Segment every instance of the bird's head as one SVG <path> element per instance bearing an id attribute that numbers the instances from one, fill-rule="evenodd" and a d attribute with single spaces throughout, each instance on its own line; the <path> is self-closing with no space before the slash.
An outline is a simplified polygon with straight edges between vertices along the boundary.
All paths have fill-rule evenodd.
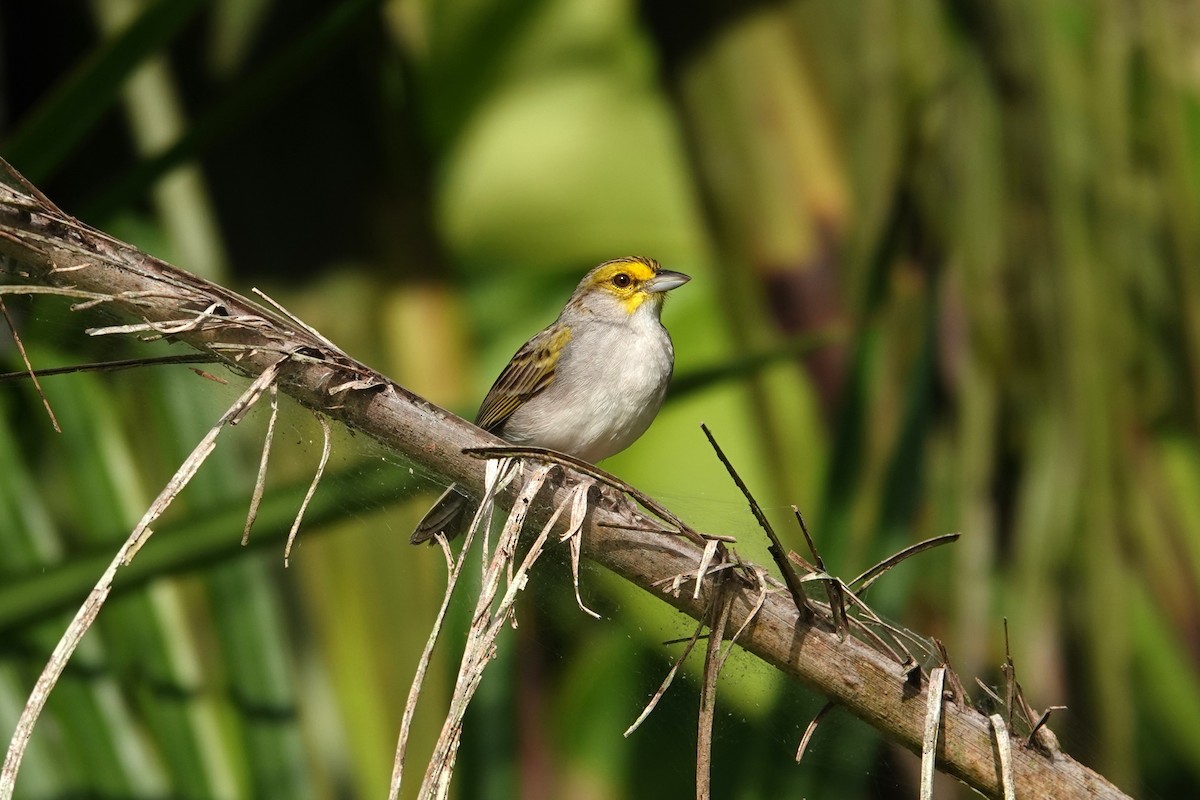
<path id="1" fill-rule="evenodd" d="M 689 281 L 690 277 L 682 273 L 664 269 L 653 259 L 636 256 L 616 259 L 602 263 L 587 274 L 576 289 L 571 302 L 591 312 L 603 315 L 622 313 L 631 316 L 642 310 L 658 314 L 667 293 Z"/>

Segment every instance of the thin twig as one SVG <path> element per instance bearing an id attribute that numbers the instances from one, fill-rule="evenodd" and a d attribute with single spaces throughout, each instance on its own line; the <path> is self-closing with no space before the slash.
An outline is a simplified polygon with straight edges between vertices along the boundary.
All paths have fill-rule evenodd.
<path id="1" fill-rule="evenodd" d="M 848 632 L 845 603 L 842 591 L 842 584 L 840 580 L 829 580 L 825 582 L 832 621 L 839 638 L 844 639 Z M 828 575 L 828 571 L 818 550 L 808 530 L 802 514 L 798 506 L 792 504 L 792 509 L 817 568 L 821 572 Z"/>
<path id="2" fill-rule="evenodd" d="M 933 636 L 932 641 L 935 653 L 939 663 L 947 668 L 947 681 L 950 687 L 948 691 L 951 698 L 960 703 L 969 703 L 969 698 L 965 687 L 954 669 L 946 647 L 942 641 Z"/>
<path id="3" fill-rule="evenodd" d="M 433 649 L 440 634 L 445 616 L 456 582 L 452 578 L 455 574 L 456 562 L 445 535 L 439 532 L 435 535 L 434 540 L 442 550 L 447 566 L 448 579 L 442 602 L 419 660 L 403 713 L 395 756 L 388 798 L 392 800 L 397 800 L 401 787 L 412 720 L 428 668 L 431 662 Z"/>
<path id="4" fill-rule="evenodd" d="M 341 352 L 337 346 L 315 328 L 309 325 L 278 302 L 256 287 L 252 287 L 251 291 L 265 301 L 288 320 L 329 348 L 332 352 Z"/>
<path id="5" fill-rule="evenodd" d="M 730 639 L 721 656 L 720 668 L 723 669 L 725 662 L 733 650 L 735 645 L 742 634 L 758 615 L 765 603 L 767 596 L 773 591 L 781 591 L 783 589 L 773 590 L 766 581 L 767 576 L 764 569 L 756 566 L 754 572 L 760 591 L 755 603 L 748 612 L 746 617 Z"/>
<path id="6" fill-rule="evenodd" d="M 912 556 L 935 547 L 955 541 L 961 536 L 957 533 L 953 533 L 930 538 L 905 548 L 875 565 L 848 583 L 849 588 L 861 584 L 855 592 L 860 595 L 864 592 L 880 577 L 892 568 Z"/>
<path id="7" fill-rule="evenodd" d="M 691 641 L 695 638 L 698 640 L 707 640 L 708 634 L 701 633 L 698 637 L 689 636 L 687 637 L 679 637 L 663 641 L 661 645 L 665 647 L 685 643 Z"/>
<path id="8" fill-rule="evenodd" d="M 683 650 L 675 660 L 661 684 L 639 715 L 623 733 L 626 738 L 636 731 L 657 705 L 673 681 L 675 676 L 700 637 L 704 629 L 704 622 L 699 622 Z"/>
<path id="9" fill-rule="evenodd" d="M 1 296 L 0 297 L 0 310 L 12 334 L 15 343 L 26 369 L 26 374 L 30 377 L 39 396 L 55 431 L 61 434 L 62 430 L 43 390 L 37 375 L 33 368 L 16 327 Z"/>
<path id="10" fill-rule="evenodd" d="M 845 592 L 843 596 L 861 611 L 863 618 L 847 617 L 850 621 L 879 644 L 900 664 L 904 664 L 911 660 L 915 660 L 913 655 L 905 645 L 903 639 L 908 639 L 909 643 L 916 644 L 925 651 L 930 647 L 914 634 L 901 627 L 890 623 L 883 619 L 859 597 L 852 592 Z M 870 625 L 881 629 L 891 637 L 893 647 L 884 643 L 881 638 Z M 905 657 L 901 658 L 895 648 L 903 652 Z"/>
<path id="11" fill-rule="evenodd" d="M 816 565 L 806 559 L 800 554 L 793 550 L 788 553 L 788 559 L 801 568 L 806 573 L 817 573 L 821 571 Z"/>
<path id="12" fill-rule="evenodd" d="M 581 597 L 579 580 L 582 545 L 583 516 L 586 506 L 588 496 L 587 487 L 575 492 L 575 499 L 572 516 L 572 524 L 560 538 L 560 542 L 565 541 L 569 543 L 571 569 L 574 592 L 577 604 L 581 611 L 596 619 L 601 619 L 601 615 L 584 604 Z M 579 524 L 574 524 L 577 519 Z"/>
<path id="13" fill-rule="evenodd" d="M 696 766 L 696 800 L 709 800 L 711 793 L 712 741 L 718 678 L 723 659 L 721 655 L 721 645 L 731 612 L 734 598 L 733 593 L 727 590 L 729 573 L 723 572 L 715 580 L 712 603 L 712 618 L 706 650 L 703 677 L 700 693 L 697 727 Z"/>
<path id="14" fill-rule="evenodd" d="M 1010 733 L 1001 714 L 991 714 L 989 718 L 995 737 L 998 764 L 1000 769 L 1000 781 L 1004 800 L 1016 800 L 1015 788 L 1012 771 L 1012 753 Z"/>
<path id="15" fill-rule="evenodd" d="M 696 572 L 696 577 L 693 598 L 699 598 L 705 575 L 709 565 L 715 556 L 721 543 L 716 541 L 710 541 L 706 545 L 702 553 Z"/>
<path id="16" fill-rule="evenodd" d="M 770 541 L 769 552 L 782 574 L 786 585 L 797 607 L 801 622 L 811 622 L 813 613 L 802 584 L 788 559 L 785 550 L 762 509 L 734 467 L 716 441 L 708 426 L 702 423 L 701 428 L 728 473 L 749 504 L 752 513 Z"/>
<path id="17" fill-rule="evenodd" d="M 492 502 L 487 504 L 487 515 L 478 515 L 472 522 L 479 527 L 481 554 L 480 563 L 481 581 L 486 578 L 491 560 L 490 540 L 496 508 L 496 504 Z M 509 467 L 503 471 L 500 480 L 493 489 L 495 497 L 499 497 L 522 473 L 522 465 L 519 460 L 505 458 L 500 461 Z"/>
<path id="18" fill-rule="evenodd" d="M 937 743 L 944 701 L 943 694 L 945 667 L 935 667 L 931 672 L 928 688 L 926 716 L 922 748 L 920 795 L 921 800 L 931 800 L 932 796 L 936 759 Z"/>
<path id="19" fill-rule="evenodd" d="M 682 535 L 680 531 L 655 526 L 616 522 L 598 522 L 597 527 L 621 530 L 676 536 Z M 713 534 L 705 532 L 700 534 L 705 540 L 727 543 L 737 543 L 737 538 L 733 536 Z"/>
<path id="20" fill-rule="evenodd" d="M 822 558 L 816 547 L 813 539 L 808 530 L 802 514 L 798 506 L 793 504 L 791 507 L 793 511 L 818 571 L 828 572 Z"/>
<path id="21" fill-rule="evenodd" d="M 986 684 L 979 677 L 975 677 L 975 682 L 984 692 L 993 703 L 995 708 L 1004 708 L 1004 702 L 994 689 Z"/>
<path id="22" fill-rule="evenodd" d="M 176 296 L 170 292 L 150 290 L 142 291 L 126 291 L 114 294 L 101 295 L 78 303 L 71 304 L 70 309 L 74 311 L 81 311 L 90 310 L 101 305 L 112 303 L 118 300 L 127 301 L 144 301 L 150 299 L 162 299 L 171 300 Z M 79 265 L 74 267 L 62 268 L 56 272 L 68 272 L 86 268 L 87 265 Z M 203 298 L 196 297 L 197 301 Z"/>
<path id="23" fill-rule="evenodd" d="M 75 218 L 65 213 L 37 187 L 5 159 L 0 159 L 0 168 L 25 191 L 33 197 L 48 210 L 64 218 L 75 221 Z"/>
<path id="24" fill-rule="evenodd" d="M 865 642 L 879 652 L 888 656 L 898 664 L 906 664 L 906 659 L 901 656 L 892 645 L 885 640 L 862 620 L 854 617 L 848 617 L 851 629 L 856 630 L 866 637 Z"/>
<path id="25" fill-rule="evenodd" d="M 284 568 L 288 567 L 292 547 L 307 508 L 313 497 L 322 477 L 331 452 L 331 430 L 327 419 L 322 415 L 316 415 L 321 425 L 323 434 L 323 448 L 321 457 L 316 471 L 288 534 L 284 551 Z"/>
<path id="26" fill-rule="evenodd" d="M 877 615 L 875 611 L 864 605 L 869 611 L 864 621 L 868 624 L 876 626 L 886 632 L 891 638 L 896 647 L 904 653 L 907 659 L 915 663 L 919 661 L 914 649 L 925 659 L 930 658 L 934 652 L 932 646 L 921 636 L 902 626 L 890 622 Z M 860 598 L 855 602 L 861 602 Z"/>
<path id="27" fill-rule="evenodd" d="M 0 295 L 51 295 L 101 301 L 112 299 L 112 295 L 63 287 L 35 285 L 0 284 Z"/>
<path id="28" fill-rule="evenodd" d="M 1023 688 L 1019 681 L 1016 681 L 1016 695 L 1017 706 L 1028 727 L 1032 729 L 1035 724 L 1035 719 L 1045 715 L 1039 715 L 1028 702 L 1024 694 Z"/>
<path id="29" fill-rule="evenodd" d="M 1015 665 L 1011 656 L 1010 644 L 1007 617 L 1003 617 L 1003 623 L 1005 646 L 1005 660 L 1002 666 L 1002 673 L 1005 679 L 1005 691 L 1004 704 L 1006 716 L 1006 726 L 1012 730 L 1016 691 Z"/>
<path id="30" fill-rule="evenodd" d="M 1046 725 L 1049 719 L 1054 711 L 1065 711 L 1068 707 L 1065 705 L 1052 705 L 1046 709 L 1033 726 L 1026 741 L 1027 746 L 1033 746 L 1038 740 L 1038 735 Z M 1049 728 L 1045 728 L 1045 732 L 1049 732 Z"/>
<path id="31" fill-rule="evenodd" d="M 813 735 L 819 724 L 828 712 L 836 708 L 836 704 L 830 701 L 823 706 L 814 717 L 806 728 L 798 746 L 795 758 L 796 763 L 800 763 Z"/>
<path id="32" fill-rule="evenodd" d="M 104 372 L 152 366 L 201 364 L 218 363 L 219 359 L 212 356 L 175 355 L 171 356 L 123 359 L 103 362 L 94 362 L 63 367 L 39 369 L 31 372 L 27 371 L 0 373 L 0 382 L 22 379 L 30 376 L 45 377 L 90 372 Z"/>
<path id="33" fill-rule="evenodd" d="M 260 458 L 260 462 L 244 528 L 241 543 L 244 547 L 248 544 L 252 527 L 257 518 L 265 488 L 266 476 L 273 437 L 278 415 L 278 390 L 276 385 L 272 384 L 270 391 L 271 396 L 270 405 L 271 409 Z"/>
<path id="34" fill-rule="evenodd" d="M 124 335 L 136 333 L 151 332 L 152 336 L 140 337 L 144 341 L 151 341 L 188 332 L 229 328 L 231 327 L 262 328 L 268 327 L 270 323 L 261 317 L 253 316 L 223 316 L 214 314 L 215 307 L 210 307 L 193 317 L 157 322 L 150 322 L 85 329 L 87 335 L 97 337 L 109 335 Z"/>
<path id="35" fill-rule="evenodd" d="M 671 576 L 652 582 L 651 586 L 656 588 L 670 585 L 664 592 L 677 597 L 684 582 L 693 579 L 698 580 L 703 576 L 712 576 L 718 572 L 739 569 L 739 564 L 727 561 L 706 568 L 702 573 L 699 568 Z"/>

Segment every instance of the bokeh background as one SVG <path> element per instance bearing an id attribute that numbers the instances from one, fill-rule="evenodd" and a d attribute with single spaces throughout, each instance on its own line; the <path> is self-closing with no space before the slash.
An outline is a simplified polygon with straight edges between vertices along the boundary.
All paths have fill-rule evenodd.
<path id="1" fill-rule="evenodd" d="M 743 556 L 766 558 L 751 519 L 698 431 L 706 420 L 796 550 L 803 547 L 788 504 L 802 507 L 830 569 L 848 579 L 896 549 L 928 536 L 960 530 L 961 541 L 902 566 L 871 592 L 873 606 L 915 630 L 944 640 L 962 677 L 998 684 L 1007 631 L 1020 682 L 1034 706 L 1067 705 L 1050 723 L 1069 751 L 1138 797 L 1188 797 L 1200 783 L 1200 6 L 1172 0 L 794 0 L 790 2 L 623 0 L 94 0 L 0 5 L 0 153 L 69 212 L 178 265 L 242 291 L 259 286 L 347 350 L 430 399 L 468 416 L 516 345 L 551 320 L 585 269 L 614 255 L 646 254 L 695 277 L 664 310 L 677 350 L 676 389 L 648 435 L 604 466 L 663 500 L 699 528 L 740 536 Z M 439 486 L 370 443 L 342 432 L 288 570 L 278 546 L 321 453 L 312 417 L 286 402 L 266 504 L 249 549 L 237 546 L 266 416 L 260 412 L 231 434 L 144 551 L 57 688 L 22 770 L 18 797 L 379 797 L 385 794 L 401 706 L 440 593 L 445 566 L 435 549 L 410 549 L 406 536 Z M 692 664 L 639 733 L 620 738 L 660 680 L 690 626 L 661 603 L 597 570 L 584 570 L 584 597 L 607 618 L 597 623 L 575 609 L 562 556 L 543 569 L 469 720 L 455 792 L 460 798 L 688 796 L 692 791 L 697 668 Z M 30 386 L 0 384 L 0 725 L 6 736 L 72 607 L 178 463 L 236 393 L 179 366 L 45 379 L 65 432 L 54 436 Z M 722 678 L 713 787 L 716 797 L 911 797 L 916 761 L 844 714 L 824 722 L 800 766 L 793 751 L 821 698 L 742 658 Z M 89 339 L 62 301 L 9 302 L 36 365 L 47 366 L 175 350 Z M 407 791 L 416 786 L 455 667 L 453 641 L 441 649 L 417 723 Z M 3 342 L 4 369 L 20 368 L 13 346 Z M 450 639 L 468 612 L 455 605 Z"/>

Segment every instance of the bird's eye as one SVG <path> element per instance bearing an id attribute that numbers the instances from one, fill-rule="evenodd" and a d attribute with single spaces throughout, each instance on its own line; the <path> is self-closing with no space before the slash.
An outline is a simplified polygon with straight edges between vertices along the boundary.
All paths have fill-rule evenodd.
<path id="1" fill-rule="evenodd" d="M 626 288 L 631 284 L 632 280 L 628 274 L 624 273 L 617 273 L 612 279 L 612 284 L 619 288 Z"/>

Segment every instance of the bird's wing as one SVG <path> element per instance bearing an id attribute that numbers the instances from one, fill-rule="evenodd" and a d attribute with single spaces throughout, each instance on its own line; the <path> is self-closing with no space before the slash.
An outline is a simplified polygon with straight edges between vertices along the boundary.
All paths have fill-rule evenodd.
<path id="1" fill-rule="evenodd" d="M 561 323 L 555 323 L 532 338 L 521 347 L 498 377 L 482 403 L 476 418 L 476 424 L 480 427 L 494 432 L 525 402 L 551 385 L 555 378 L 555 371 L 563 351 L 571 337 L 570 328 Z"/>

